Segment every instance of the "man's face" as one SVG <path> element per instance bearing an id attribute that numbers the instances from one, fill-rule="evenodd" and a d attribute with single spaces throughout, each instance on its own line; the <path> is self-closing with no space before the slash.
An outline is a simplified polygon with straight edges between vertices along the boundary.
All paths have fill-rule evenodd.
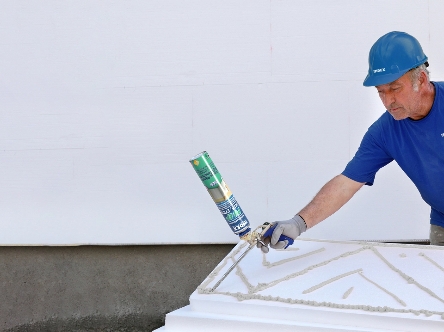
<path id="1" fill-rule="evenodd" d="M 376 86 L 380 98 L 389 113 L 392 115 L 395 120 L 401 120 L 409 117 L 413 119 L 419 119 L 423 117 L 420 113 L 421 109 L 420 110 L 421 100 L 420 93 L 414 89 L 412 82 L 410 73 L 408 72 L 395 81 L 387 84 Z"/>

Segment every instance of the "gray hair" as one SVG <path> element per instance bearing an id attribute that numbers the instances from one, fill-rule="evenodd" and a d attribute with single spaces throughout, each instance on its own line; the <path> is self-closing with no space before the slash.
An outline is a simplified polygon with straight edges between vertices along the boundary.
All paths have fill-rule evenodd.
<path id="1" fill-rule="evenodd" d="M 430 73 L 428 70 L 426 65 L 425 64 L 421 64 L 421 65 L 411 70 L 410 71 L 411 80 L 413 85 L 414 91 L 418 91 L 418 80 L 421 72 L 424 72 L 426 75 L 428 81 L 430 81 Z"/>

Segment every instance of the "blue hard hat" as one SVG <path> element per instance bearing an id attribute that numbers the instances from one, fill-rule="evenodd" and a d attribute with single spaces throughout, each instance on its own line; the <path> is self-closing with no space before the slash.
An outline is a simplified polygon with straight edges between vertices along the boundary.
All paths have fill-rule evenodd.
<path id="1" fill-rule="evenodd" d="M 369 54 L 369 67 L 368 74 L 363 83 L 364 86 L 376 86 L 393 82 L 410 70 L 417 67 L 422 64 L 427 62 L 428 58 L 424 53 L 421 46 L 416 38 L 404 32 L 393 31 L 386 34 L 378 39 L 371 48 Z"/>

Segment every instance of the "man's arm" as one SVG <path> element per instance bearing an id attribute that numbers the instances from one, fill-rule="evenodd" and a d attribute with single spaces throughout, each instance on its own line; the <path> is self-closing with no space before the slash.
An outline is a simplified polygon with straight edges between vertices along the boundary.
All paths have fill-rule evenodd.
<path id="1" fill-rule="evenodd" d="M 282 235 L 295 239 L 308 228 L 312 227 L 331 215 L 341 208 L 364 184 L 353 180 L 341 174 L 340 174 L 325 184 L 311 202 L 292 218 L 288 220 L 275 222 L 275 228 L 272 233 L 271 237 L 264 238 L 262 242 L 258 242 L 258 246 L 264 253 L 268 253 L 268 244 L 275 249 L 285 249 L 288 245 L 288 240 L 280 240 Z"/>
<path id="2" fill-rule="evenodd" d="M 364 183 L 357 182 L 341 174 L 340 174 L 324 185 L 309 204 L 298 213 L 304 220 L 308 228 L 311 228 L 331 215 L 341 208 L 344 204 L 348 202 L 351 198 L 364 184 Z"/>

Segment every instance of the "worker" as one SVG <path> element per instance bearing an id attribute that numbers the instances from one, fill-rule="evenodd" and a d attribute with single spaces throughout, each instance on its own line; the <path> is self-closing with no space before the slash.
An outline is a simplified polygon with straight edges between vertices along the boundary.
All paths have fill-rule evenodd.
<path id="1" fill-rule="evenodd" d="M 308 205 L 292 218 L 288 220 L 275 222 L 276 227 L 271 236 L 263 241 L 275 250 L 287 247 L 287 241 L 279 241 L 281 234 L 295 239 L 302 233 L 327 218 L 341 208 L 364 185 L 373 185 L 375 173 L 394 159 L 416 186 L 425 202 L 431 207 L 430 220 L 430 244 L 435 245 L 444 245 L 444 82 L 430 82 L 428 68 L 428 59 L 417 39 L 407 33 L 392 31 L 379 38 L 370 49 L 368 74 L 362 84 L 367 87 L 374 86 L 386 110 L 384 114 L 370 126 L 353 158 L 346 166 L 344 171 L 325 184 Z M 265 253 L 269 248 L 258 244 Z"/>

